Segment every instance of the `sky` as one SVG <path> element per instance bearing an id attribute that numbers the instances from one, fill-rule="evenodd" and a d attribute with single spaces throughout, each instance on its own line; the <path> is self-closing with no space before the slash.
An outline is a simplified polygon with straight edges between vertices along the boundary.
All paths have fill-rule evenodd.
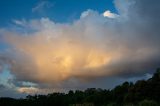
<path id="1" fill-rule="evenodd" d="M 0 11 L 1 15 L 0 20 L 0 97 L 14 97 L 16 98 L 23 97 L 29 94 L 44 94 L 54 92 L 66 92 L 69 90 L 77 90 L 75 89 L 83 90 L 87 88 L 96 88 L 111 89 L 125 81 L 130 81 L 134 82 L 140 79 L 149 79 L 155 71 L 160 65 L 160 29 L 159 31 L 160 25 L 160 1 L 158 0 L 78 0 L 29 0 L 25 1 L 19 0 L 2 0 L 0 3 Z"/>

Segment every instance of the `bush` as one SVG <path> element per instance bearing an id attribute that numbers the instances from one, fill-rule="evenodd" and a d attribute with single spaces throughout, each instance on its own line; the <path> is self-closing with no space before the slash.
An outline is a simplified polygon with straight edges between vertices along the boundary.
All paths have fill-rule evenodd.
<path id="1" fill-rule="evenodd" d="M 116 103 L 110 103 L 106 106 L 117 106 Z"/>
<path id="2" fill-rule="evenodd" d="M 144 100 L 140 102 L 139 105 L 140 106 L 158 106 L 156 102 L 151 100 Z"/>

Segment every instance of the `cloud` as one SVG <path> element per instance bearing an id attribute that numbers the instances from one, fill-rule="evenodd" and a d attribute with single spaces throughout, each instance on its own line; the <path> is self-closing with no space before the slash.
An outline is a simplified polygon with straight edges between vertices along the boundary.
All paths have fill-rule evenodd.
<path id="1" fill-rule="evenodd" d="M 27 24 L 25 19 L 20 20 L 22 21 L 18 20 L 13 20 L 13 22 L 17 25 L 24 27 L 27 25 L 25 24 Z"/>
<path id="2" fill-rule="evenodd" d="M 151 3 L 149 0 L 138 0 L 132 1 L 115 0 L 115 5 L 118 11 L 118 15 L 110 12 L 111 11 L 105 11 L 105 17 L 100 13 L 96 11 L 92 10 L 85 11 L 81 14 L 80 19 L 72 23 L 57 23 L 53 21 L 48 18 L 42 18 L 39 20 L 29 20 L 24 23 L 29 27 L 24 28 L 28 34 L 24 33 L 7 29 L 1 31 L 6 44 L 10 45 L 9 50 L 0 55 L 4 58 L 0 62 L 0 64 L 4 63 L 9 65 L 11 72 L 15 77 L 17 81 L 30 82 L 34 83 L 38 85 L 38 87 L 32 88 L 25 87 L 19 88 L 19 91 L 30 92 L 35 91 L 36 93 L 40 89 L 46 89 L 47 87 L 54 88 L 66 88 L 70 86 L 73 88 L 81 87 L 87 83 L 91 82 L 99 78 L 116 77 L 124 78 L 140 76 L 146 73 L 152 73 L 152 70 L 160 66 L 160 49 L 159 45 L 160 35 L 160 30 L 157 29 L 160 27 L 160 15 L 157 14 L 160 8 L 157 4 L 159 4 L 159 1 L 155 1 Z M 21 23 L 20 20 L 16 22 Z M 22 27 L 24 26 L 22 23 Z"/>
<path id="3" fill-rule="evenodd" d="M 119 16 L 118 15 L 109 11 L 110 10 L 108 10 L 104 12 L 103 15 L 105 17 L 111 18 L 115 18 Z"/>
<path id="4" fill-rule="evenodd" d="M 22 93 L 31 94 L 40 93 L 39 89 L 34 87 L 20 87 L 19 89 L 18 87 L 18 92 Z"/>
<path id="5" fill-rule="evenodd" d="M 98 12 L 90 9 L 87 10 L 83 12 L 82 13 L 80 17 L 81 18 L 89 17 L 98 16 L 100 14 Z"/>
<path id="6" fill-rule="evenodd" d="M 37 3 L 35 7 L 32 8 L 32 12 L 40 12 L 40 13 L 44 11 L 44 9 L 47 9 L 52 7 L 54 5 L 52 3 L 46 0 L 41 0 L 41 1 Z"/>
<path id="7" fill-rule="evenodd" d="M 21 98 L 26 96 L 26 94 L 23 94 L 19 92 L 17 92 L 17 90 L 9 88 L 6 86 L 2 84 L 0 84 L 0 97 L 10 97 L 17 98 Z"/>
<path id="8" fill-rule="evenodd" d="M 5 89 L 5 86 L 2 84 L 0 84 L 0 89 Z"/>
<path id="9" fill-rule="evenodd" d="M 27 94 L 35 95 L 33 94 L 43 94 L 57 92 L 66 92 L 64 90 L 58 89 L 59 90 L 52 88 L 53 89 L 47 88 L 43 88 L 29 87 L 21 87 L 16 90 L 20 93 Z"/>

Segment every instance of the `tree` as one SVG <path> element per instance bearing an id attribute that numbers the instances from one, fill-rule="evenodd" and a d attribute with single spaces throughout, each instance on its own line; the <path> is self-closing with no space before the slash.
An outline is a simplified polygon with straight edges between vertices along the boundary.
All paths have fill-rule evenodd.
<path id="1" fill-rule="evenodd" d="M 46 95 L 29 95 L 25 97 L 27 98 L 22 99 L 4 98 L 0 98 L 0 106 L 14 106 L 12 105 L 19 106 L 70 106 L 68 105 L 75 106 L 77 105 L 82 106 L 130 106 L 154 106 L 158 106 L 158 104 L 160 100 L 159 96 L 160 94 L 160 69 L 157 69 L 157 70 L 150 79 L 146 80 L 138 80 L 135 84 L 127 82 L 125 82 L 122 84 L 115 87 L 114 89 L 110 90 L 102 89 L 98 88 L 89 88 L 84 91 L 77 90 L 75 91 L 70 90 L 68 93 L 69 94 L 61 93 L 57 92 Z"/>

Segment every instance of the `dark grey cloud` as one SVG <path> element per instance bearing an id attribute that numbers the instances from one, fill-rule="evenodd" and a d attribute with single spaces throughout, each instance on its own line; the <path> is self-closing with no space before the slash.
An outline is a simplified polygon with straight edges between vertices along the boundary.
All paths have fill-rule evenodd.
<path id="1" fill-rule="evenodd" d="M 27 94 L 20 93 L 15 90 L 16 89 L 9 88 L 3 84 L 0 84 L 0 97 L 9 97 L 18 98 L 22 98 L 26 96 Z"/>
<path id="2" fill-rule="evenodd" d="M 0 84 L 0 90 L 3 89 L 5 89 L 5 86 L 2 84 Z"/>

